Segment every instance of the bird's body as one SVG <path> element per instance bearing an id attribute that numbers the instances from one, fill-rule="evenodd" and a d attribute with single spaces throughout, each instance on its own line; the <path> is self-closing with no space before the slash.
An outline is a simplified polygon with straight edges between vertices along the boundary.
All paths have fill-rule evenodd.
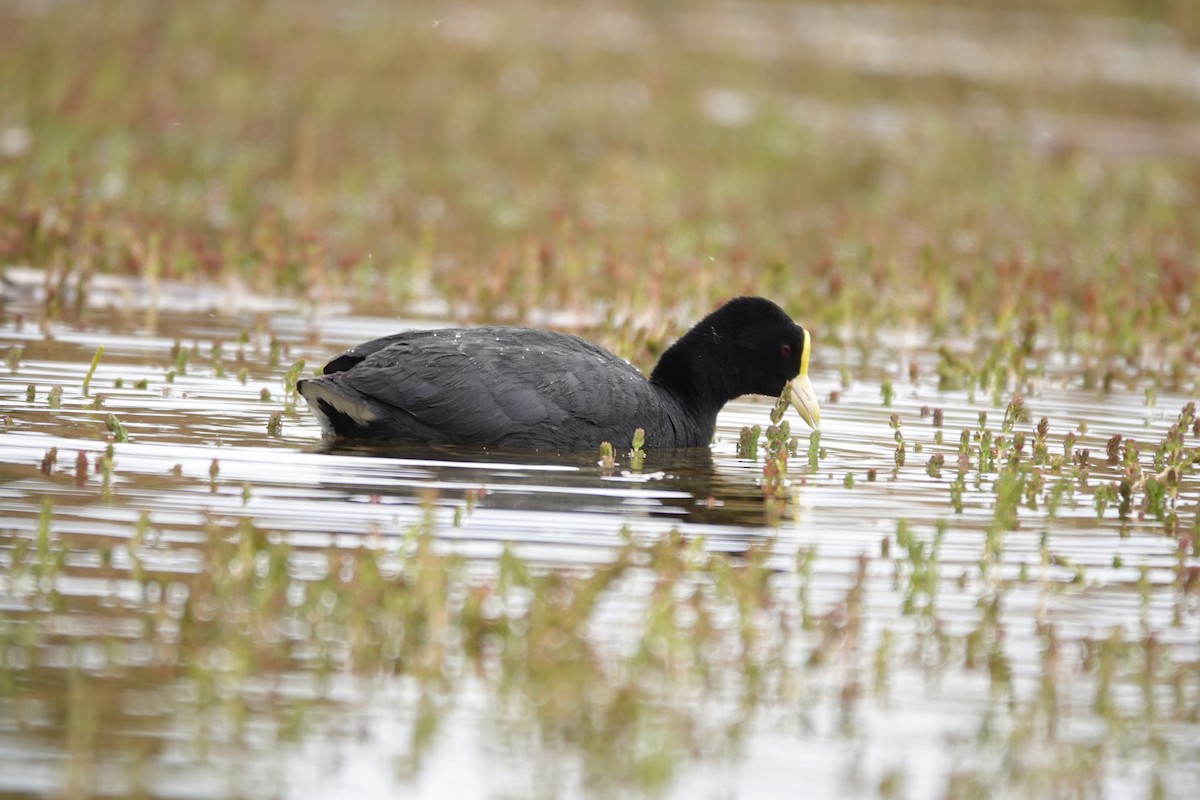
<path id="1" fill-rule="evenodd" d="M 719 409 L 729 400 L 746 393 L 779 394 L 789 380 L 806 371 L 808 336 L 775 305 L 760 298 L 736 298 L 712 313 L 665 352 L 648 381 L 636 368 L 599 346 L 572 335 L 526 328 L 494 327 L 413 331 L 377 339 L 354 348 L 328 363 L 322 376 L 297 383 L 327 435 L 344 438 L 560 450 L 591 449 L 606 441 L 628 448 L 636 428 L 644 428 L 647 448 L 697 447 L 710 443 Z M 813 412 L 817 406 L 805 373 L 801 374 Z"/>

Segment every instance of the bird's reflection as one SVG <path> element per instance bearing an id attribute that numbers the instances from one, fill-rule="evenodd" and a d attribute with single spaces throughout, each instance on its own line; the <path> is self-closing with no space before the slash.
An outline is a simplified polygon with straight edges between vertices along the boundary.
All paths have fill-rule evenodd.
<path id="1" fill-rule="evenodd" d="M 728 470 L 718 466 L 708 447 L 648 451 L 639 469 L 632 469 L 628 453 L 617 453 L 615 466 L 605 467 L 596 453 L 556 452 L 419 444 L 336 441 L 323 442 L 319 449 L 322 453 L 360 458 L 393 460 L 409 479 L 380 484 L 377 469 L 371 470 L 371 479 L 355 487 L 353 475 L 339 475 L 340 489 L 417 500 L 435 486 L 439 497 L 460 501 L 470 494 L 477 506 L 500 510 L 569 513 L 606 513 L 621 516 L 665 517 L 681 522 L 724 526 L 761 527 L 780 514 L 778 503 L 773 508 L 761 491 L 754 468 Z"/>

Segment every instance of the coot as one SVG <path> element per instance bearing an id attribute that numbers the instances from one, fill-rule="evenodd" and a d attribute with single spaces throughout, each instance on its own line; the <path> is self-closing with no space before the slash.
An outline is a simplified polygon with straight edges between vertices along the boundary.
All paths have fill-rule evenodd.
<path id="1" fill-rule="evenodd" d="M 748 394 L 779 396 L 791 380 L 790 402 L 811 427 L 819 426 L 819 407 L 806 371 L 810 353 L 810 335 L 773 302 L 760 297 L 738 297 L 720 306 L 664 351 L 649 379 L 612 353 L 577 336 L 529 328 L 491 327 L 411 331 L 377 339 L 352 348 L 325 365 L 322 376 L 298 381 L 298 390 L 313 410 L 327 436 L 354 439 L 564 450 L 592 449 L 607 440 L 617 447 L 629 447 L 636 428 L 644 428 L 647 448 L 697 447 L 710 444 L 719 410 L 731 399 Z"/>

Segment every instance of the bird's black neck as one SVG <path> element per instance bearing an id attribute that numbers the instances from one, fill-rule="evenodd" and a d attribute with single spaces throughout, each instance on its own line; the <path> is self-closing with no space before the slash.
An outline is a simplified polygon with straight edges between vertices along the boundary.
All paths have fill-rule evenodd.
<path id="1" fill-rule="evenodd" d="M 687 412 L 708 429 L 714 426 L 717 414 L 733 396 L 730 389 L 730 376 L 724 373 L 729 366 L 717 353 L 721 336 L 715 328 L 697 326 L 674 343 L 663 353 L 650 375 L 650 383 L 671 394 Z"/>

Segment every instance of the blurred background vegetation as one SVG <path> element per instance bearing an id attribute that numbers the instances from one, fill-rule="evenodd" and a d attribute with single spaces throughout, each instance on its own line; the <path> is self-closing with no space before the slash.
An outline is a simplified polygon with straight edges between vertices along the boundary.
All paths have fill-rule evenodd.
<path id="1" fill-rule="evenodd" d="M 416 299 L 442 299 L 460 321 L 528 320 L 534 310 L 643 312 L 681 321 L 734 293 L 770 294 L 823 337 L 871 339 L 906 325 L 935 335 L 1053 331 L 1059 344 L 1134 359 L 1147 347 L 1196 344 L 1197 259 L 1200 177 L 1200 5 L 1190 0 L 1056 0 L 1052 2 L 694 3 L 616 2 L 407 3 L 209 0 L 205 2 L 6 2 L 0 5 L 0 260 L 46 269 L 51 279 L 105 272 L 245 284 L 256 291 L 353 302 L 358 310 L 394 314 Z"/>

